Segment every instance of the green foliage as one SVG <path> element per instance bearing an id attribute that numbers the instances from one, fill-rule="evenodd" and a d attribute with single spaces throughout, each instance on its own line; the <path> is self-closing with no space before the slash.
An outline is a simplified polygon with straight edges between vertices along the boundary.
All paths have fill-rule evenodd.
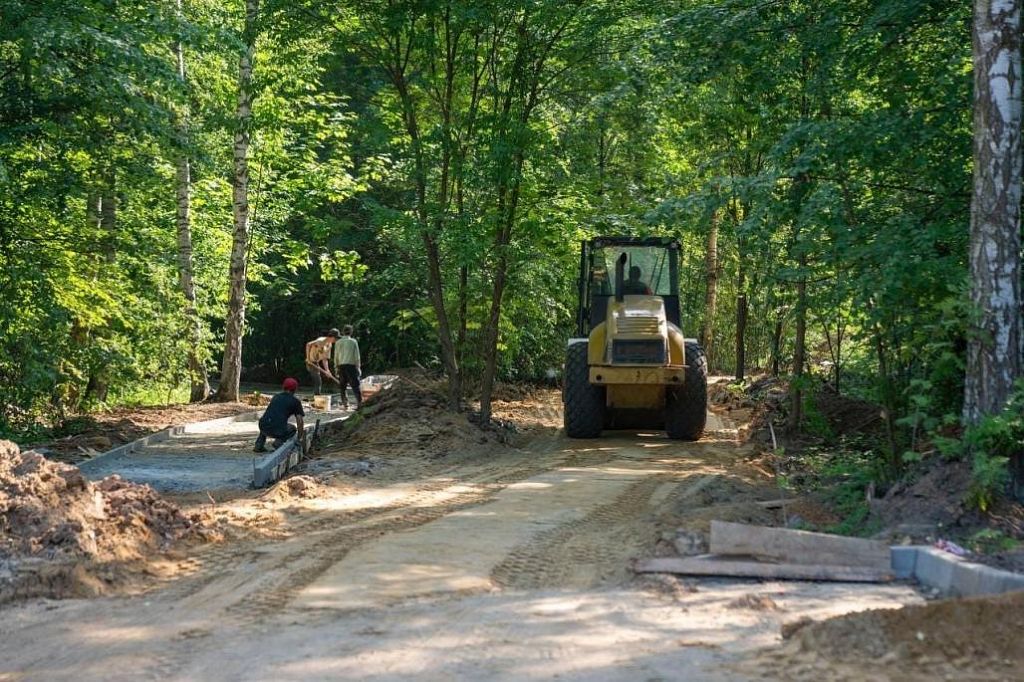
<path id="1" fill-rule="evenodd" d="M 311 2 L 264 2 L 257 41 L 250 197 L 249 304 L 243 362 L 254 379 L 302 372 L 302 344 L 327 327 L 354 324 L 368 372 L 415 363 L 440 367 L 439 316 L 431 298 L 429 242 L 435 244 L 437 275 L 459 362 L 471 382 L 482 373 L 497 273 L 507 282 L 497 320 L 499 378 L 534 379 L 559 366 L 572 329 L 579 241 L 600 232 L 673 235 L 684 245 L 680 273 L 684 334 L 694 337 L 705 322 L 705 246 L 711 219 L 718 220 L 718 309 L 712 321 L 711 364 L 721 372 L 735 368 L 738 298 L 745 295 L 750 310 L 744 341 L 748 367 L 791 372 L 798 284 L 806 283 L 808 374 L 834 383 L 836 390 L 879 403 L 894 422 L 890 456 L 912 462 L 943 437 L 960 407 L 968 310 L 965 284 L 971 155 L 969 6 L 951 1 L 621 3 L 617 2 Z M 174 172 L 182 154 L 191 159 L 195 271 L 204 361 L 214 368 L 226 298 L 232 198 L 229 184 L 242 3 L 187 0 L 178 17 L 172 4 L 0 0 L 0 387 L 0 431 L 26 431 L 81 409 L 166 394 L 187 382 L 188 321 L 177 285 Z M 979 465 L 989 488 L 1008 444 L 978 435 L 992 460 Z M 835 439 L 807 391 L 804 427 L 819 437 Z M 104 224 L 91 210 L 104 195 L 117 204 L 115 222 Z M 172 44 L 182 42 L 188 78 L 179 81 Z"/>
<path id="2" fill-rule="evenodd" d="M 828 420 L 818 407 L 816 391 L 807 389 L 815 389 L 815 380 L 811 377 L 806 376 L 793 380 L 792 386 L 803 386 L 803 420 L 804 431 L 810 435 L 820 438 L 827 442 L 833 442 L 836 436 Z"/>
<path id="3" fill-rule="evenodd" d="M 1011 457 L 1020 457 L 1024 451 L 1024 382 L 1018 382 L 1016 389 L 1005 408 L 998 414 L 983 418 L 978 424 L 968 427 L 964 432 L 961 445 L 962 450 L 972 457 L 972 483 L 967 502 L 982 511 L 987 511 L 996 497 L 1005 492 L 1010 479 L 1008 464 Z"/>
<path id="4" fill-rule="evenodd" d="M 842 442 L 828 448 L 810 448 L 801 454 L 799 464 L 801 473 L 798 481 L 792 484 L 802 493 L 817 493 L 828 498 L 830 508 L 841 518 L 837 524 L 820 530 L 846 535 L 868 536 L 877 531 L 877 522 L 871 520 L 867 492 L 875 483 L 884 479 L 884 458 L 876 451 L 860 443 Z"/>
<path id="5" fill-rule="evenodd" d="M 1014 551 L 1021 543 L 998 529 L 990 528 L 986 528 L 976 532 L 967 540 L 966 544 L 972 551 L 984 554 L 991 554 Z"/>

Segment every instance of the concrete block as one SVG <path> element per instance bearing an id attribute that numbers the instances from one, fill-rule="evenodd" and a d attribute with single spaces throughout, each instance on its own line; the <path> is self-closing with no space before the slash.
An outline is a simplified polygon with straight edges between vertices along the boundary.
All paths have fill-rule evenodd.
<path id="1" fill-rule="evenodd" d="M 931 547 L 918 546 L 914 547 L 893 547 L 893 570 L 901 578 L 911 560 L 908 555 L 914 554 L 912 572 L 911 576 L 924 585 L 950 596 L 967 596 L 996 594 L 1024 589 L 1024 574 L 1011 572 L 972 562 L 947 552 Z"/>
<path id="2" fill-rule="evenodd" d="M 273 452 L 259 460 L 254 460 L 253 487 L 258 488 L 265 487 L 278 480 L 301 461 L 302 453 L 297 444 L 297 438 L 294 436 Z M 323 425 L 336 421 L 343 421 L 349 417 L 339 415 L 339 416 L 322 420 L 318 420 L 313 424 L 306 425 L 305 430 L 307 437 L 311 436 Z"/>
<path id="3" fill-rule="evenodd" d="M 891 568 L 897 579 L 906 580 L 914 577 L 917 557 L 917 547 L 911 546 L 893 546 L 891 549 Z"/>
<path id="4" fill-rule="evenodd" d="M 952 585 L 950 591 L 954 596 L 967 596 L 993 594 L 997 594 L 1024 588 L 1024 575 L 1018 574 L 984 565 L 958 560 L 954 564 Z"/>
<path id="5" fill-rule="evenodd" d="M 290 457 L 293 451 L 297 449 L 296 437 L 294 436 L 262 459 L 254 459 L 253 485 L 257 488 L 262 488 L 279 479 L 287 469 Z"/>
<path id="6" fill-rule="evenodd" d="M 914 577 L 921 583 L 944 592 L 949 592 L 953 586 L 954 571 L 958 558 L 944 551 L 929 547 L 918 547 L 914 573 Z"/>

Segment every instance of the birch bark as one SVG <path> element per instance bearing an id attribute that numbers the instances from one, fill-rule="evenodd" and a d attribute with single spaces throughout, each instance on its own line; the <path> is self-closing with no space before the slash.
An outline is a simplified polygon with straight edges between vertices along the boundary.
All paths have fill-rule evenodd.
<path id="1" fill-rule="evenodd" d="M 182 153 L 176 163 L 176 223 L 177 229 L 179 286 L 185 301 L 185 315 L 189 345 L 187 358 L 190 378 L 190 401 L 197 402 L 204 400 L 211 392 L 206 367 L 202 360 L 202 328 L 196 305 L 193 261 L 191 211 L 191 173 L 190 160 L 187 154 Z M 177 40 L 174 45 L 178 78 L 184 86 L 186 79 L 184 48 L 181 41 Z M 188 138 L 187 114 L 183 114 L 178 123 L 179 135 L 184 143 Z M 182 18 L 182 0 L 176 0 L 176 12 L 180 22 Z"/>
<path id="2" fill-rule="evenodd" d="M 983 416 L 1002 410 L 1015 382 L 1022 374 L 1021 269 L 1020 255 L 1021 151 L 1021 0 L 976 0 L 974 10 L 973 55 L 974 69 L 974 186 L 971 210 L 970 259 L 971 300 L 978 316 L 968 344 L 963 417 L 967 424 L 977 423 Z"/>
<path id="3" fill-rule="evenodd" d="M 260 0 L 246 0 L 246 13 L 243 34 L 243 51 L 239 63 L 239 81 L 234 146 L 233 207 L 234 229 L 229 274 L 229 301 L 225 327 L 225 344 L 220 381 L 216 397 L 219 401 L 237 401 L 239 393 L 245 311 L 247 252 L 250 229 L 250 219 L 248 197 L 249 172 L 248 161 L 252 119 L 252 74 Z"/>
<path id="4" fill-rule="evenodd" d="M 709 364 L 713 365 L 713 326 L 717 303 L 717 289 L 718 269 L 717 246 L 720 215 L 717 210 L 712 213 L 706 244 L 706 295 L 704 321 L 701 332 L 701 344 L 709 360 Z"/>

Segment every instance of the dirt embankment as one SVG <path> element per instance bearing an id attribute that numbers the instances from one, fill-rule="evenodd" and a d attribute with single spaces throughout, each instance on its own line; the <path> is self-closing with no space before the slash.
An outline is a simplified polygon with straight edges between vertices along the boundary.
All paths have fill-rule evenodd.
<path id="1" fill-rule="evenodd" d="M 89 482 L 75 466 L 50 461 L 36 452 L 21 452 L 16 444 L 0 440 L 0 601 L 37 596 L 58 597 L 102 595 L 116 586 L 123 587 L 145 570 L 144 558 L 185 539 L 209 540 L 218 537 L 217 529 L 196 515 L 188 515 L 147 487 L 110 477 L 97 483 Z"/>
<path id="2" fill-rule="evenodd" d="M 969 461 L 944 458 L 931 447 L 922 447 L 922 461 L 907 467 L 898 480 L 888 480 L 888 442 L 881 406 L 835 393 L 829 386 L 821 386 L 809 399 L 812 403 L 803 432 L 795 437 L 787 431 L 789 396 L 784 380 L 763 376 L 744 388 L 724 382 L 710 386 L 709 399 L 722 411 L 746 410 L 750 415 L 749 441 L 764 453 L 762 465 L 787 479 L 792 495 L 801 499 L 788 507 L 795 524 L 815 530 L 842 528 L 844 532 L 868 533 L 895 543 L 930 544 L 940 540 L 954 541 L 970 551 L 972 560 L 1024 573 L 1024 505 L 1006 497 L 996 497 L 984 511 L 971 503 L 974 482 Z"/>

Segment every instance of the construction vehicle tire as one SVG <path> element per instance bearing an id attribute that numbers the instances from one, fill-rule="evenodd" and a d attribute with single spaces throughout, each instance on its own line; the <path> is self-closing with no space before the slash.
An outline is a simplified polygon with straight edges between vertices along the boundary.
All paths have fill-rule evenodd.
<path id="1" fill-rule="evenodd" d="M 589 380 L 588 343 L 580 342 L 568 346 L 566 359 L 563 394 L 564 410 L 563 420 L 566 435 L 572 438 L 597 438 L 603 429 L 605 420 L 605 387 L 592 385 Z"/>
<path id="2" fill-rule="evenodd" d="M 707 415 L 707 363 L 705 354 L 700 345 L 688 340 L 685 344 L 685 358 L 686 368 L 683 386 L 667 388 L 666 393 L 666 403 L 665 428 L 669 438 L 680 440 L 696 440 L 700 438 L 705 428 Z"/>

